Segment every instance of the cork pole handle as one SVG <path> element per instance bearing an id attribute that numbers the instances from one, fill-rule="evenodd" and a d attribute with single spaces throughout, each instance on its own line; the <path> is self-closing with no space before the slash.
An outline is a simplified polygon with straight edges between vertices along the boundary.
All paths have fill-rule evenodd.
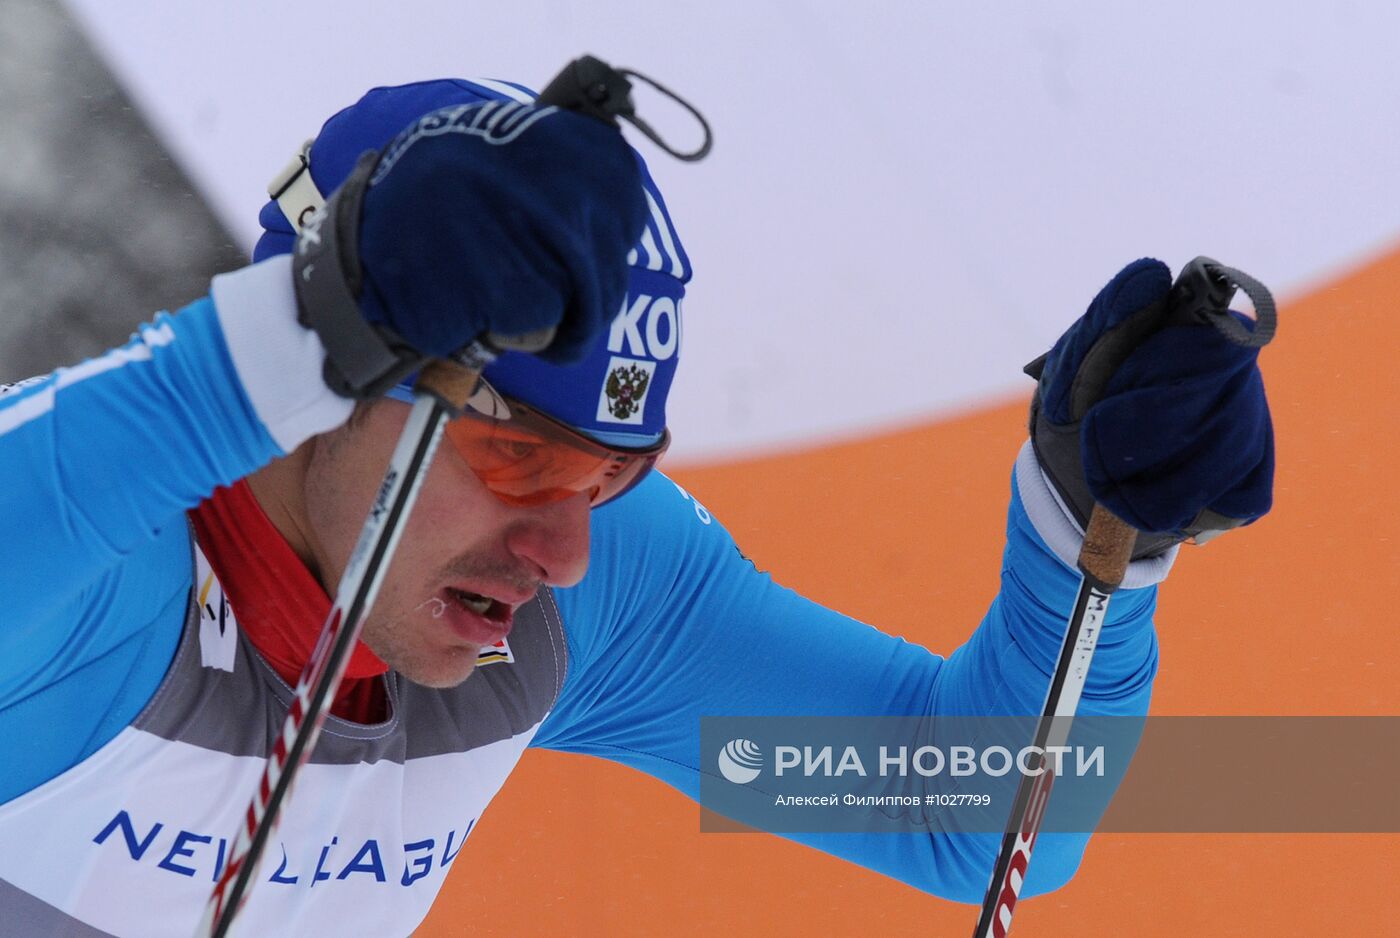
<path id="1" fill-rule="evenodd" d="M 414 386 L 415 393 L 430 393 L 445 405 L 455 414 L 462 410 L 476 388 L 481 371 L 449 359 L 432 359 L 420 372 Z"/>
<path id="2" fill-rule="evenodd" d="M 1131 526 L 1117 517 L 1101 504 L 1095 503 L 1077 562 L 1080 570 L 1109 590 L 1116 589 L 1123 581 L 1131 556 L 1138 532 Z"/>

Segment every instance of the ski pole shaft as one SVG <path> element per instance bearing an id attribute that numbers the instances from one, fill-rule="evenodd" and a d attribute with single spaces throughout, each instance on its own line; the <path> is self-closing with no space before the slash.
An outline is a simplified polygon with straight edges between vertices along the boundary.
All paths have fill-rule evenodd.
<path id="1" fill-rule="evenodd" d="M 1138 532 L 1099 504 L 1095 504 L 1077 562 L 1083 576 L 1032 744 L 1041 754 L 1038 775 L 1022 775 L 973 938 L 1005 938 L 1022 887 L 1055 777 L 1044 753 L 1066 742 L 1107 613 L 1110 594 L 1122 583 Z"/>
<path id="2" fill-rule="evenodd" d="M 480 370 L 449 362 L 433 362 L 424 368 L 415 386 L 417 397 L 340 582 L 333 605 L 313 651 L 295 689 L 293 700 L 231 849 L 228 860 L 208 902 L 196 935 L 225 938 L 243 902 L 296 774 L 312 752 L 368 612 L 372 606 L 437 447 L 447 418 L 464 405 L 477 383 Z"/>

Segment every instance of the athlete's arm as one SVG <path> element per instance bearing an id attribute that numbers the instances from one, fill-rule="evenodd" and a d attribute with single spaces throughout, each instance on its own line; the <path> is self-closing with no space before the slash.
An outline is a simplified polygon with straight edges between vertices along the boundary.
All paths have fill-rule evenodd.
<path id="1" fill-rule="evenodd" d="M 807 715 L 1038 714 L 1079 577 L 1051 550 L 1026 511 L 1029 504 L 1047 529 L 1064 522 L 1027 450 L 1019 464 L 1009 515 L 1001 591 L 970 640 L 946 659 L 803 599 L 754 569 L 708 512 L 666 478 L 656 475 L 622 500 L 595 513 L 593 563 L 581 586 L 556 592 L 571 651 L 570 671 L 560 700 L 534 742 L 541 747 L 598 755 L 641 769 L 697 798 L 699 790 L 699 718 L 703 715 Z M 793 835 L 796 839 L 952 900 L 981 901 L 999 835 Z M 1115 597 L 1079 712 L 1134 715 L 1145 713 L 1157 661 L 1152 623 L 1156 587 L 1123 590 Z M 1042 835 L 1028 886 L 1030 893 L 1054 889 L 1074 874 L 1088 835 Z M 1167 564 L 1134 572 L 1137 582 L 1164 576 Z"/>
<path id="2" fill-rule="evenodd" d="M 322 349 L 314 334 L 297 324 L 285 258 L 216 279 L 213 293 L 220 303 L 203 298 L 173 316 L 162 313 L 122 348 L 38 380 L 0 398 L 0 473 L 7 482 L 0 492 L 0 527 L 13 535 L 0 540 L 0 600 L 8 623 L 44 618 L 53 605 L 92 584 L 103 572 L 152 541 L 215 488 L 252 472 L 314 432 L 335 426 L 348 415 L 351 402 L 335 397 L 320 380 Z"/>
<path id="3" fill-rule="evenodd" d="M 16 746 L 0 766 L 0 803 L 78 762 L 116 734 L 146 703 L 172 658 L 192 583 L 191 549 L 183 513 L 220 485 L 238 479 L 348 415 L 351 403 L 332 394 L 320 379 L 321 344 L 297 323 L 285 257 L 216 279 L 212 296 L 143 327 L 130 343 L 105 355 L 21 385 L 0 397 L 0 638 L 0 735 Z"/>

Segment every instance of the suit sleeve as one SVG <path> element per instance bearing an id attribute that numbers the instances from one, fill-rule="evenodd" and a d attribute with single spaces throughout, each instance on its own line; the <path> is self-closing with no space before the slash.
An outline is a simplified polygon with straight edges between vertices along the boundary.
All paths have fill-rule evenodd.
<path id="1" fill-rule="evenodd" d="M 535 738 L 537 746 L 599 756 L 640 769 L 697 799 L 700 785 L 699 718 L 706 715 L 1019 715 L 1039 713 L 1080 578 L 1041 538 L 1019 491 L 1042 478 L 1018 465 L 1008 516 L 1000 592 L 967 643 L 945 658 L 807 600 L 756 570 L 705 508 L 659 473 L 621 500 L 596 512 L 591 572 L 578 587 L 557 592 L 571 652 L 570 671 L 558 705 Z M 784 835 L 948 899 L 980 903 L 999 841 L 999 834 L 841 834 Z M 1156 588 L 1151 585 L 1116 593 L 1079 712 L 1118 715 L 1145 715 L 1158 659 L 1152 621 Z M 1089 835 L 1044 834 L 1038 842 L 1026 895 L 1055 889 L 1073 876 Z"/>
<path id="2" fill-rule="evenodd" d="M 0 398 L 0 471 L 7 483 L 0 491 L 0 526 L 24 536 L 0 540 L 0 626 L 39 619 L 145 545 L 218 486 L 235 481 L 349 415 L 350 402 L 336 399 L 320 380 L 320 341 L 296 323 L 286 257 L 215 279 L 214 300 L 199 300 L 175 315 L 163 314 L 139 330 L 130 343 L 102 356 L 28 382 Z"/>
<path id="3" fill-rule="evenodd" d="M 17 741 L 0 771 L 0 802 L 76 763 L 114 736 L 146 703 L 170 661 L 184 616 L 191 578 L 190 544 L 183 513 L 220 485 L 230 483 L 347 417 L 352 403 L 333 396 L 320 378 L 322 347 L 314 335 L 297 324 L 287 258 L 280 258 L 215 279 L 212 296 L 143 326 L 125 347 L 0 392 L 0 646 L 0 736 Z"/>

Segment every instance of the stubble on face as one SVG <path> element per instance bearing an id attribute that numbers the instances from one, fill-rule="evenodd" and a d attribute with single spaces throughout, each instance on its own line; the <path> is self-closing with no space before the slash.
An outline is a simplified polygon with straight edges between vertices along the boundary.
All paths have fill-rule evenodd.
<path id="1" fill-rule="evenodd" d="M 410 680 L 426 687 L 445 688 L 458 685 L 473 673 L 482 646 L 466 641 L 444 625 L 440 592 L 447 584 L 483 582 L 532 591 L 540 584 L 498 545 L 505 507 L 485 490 L 455 454 L 444 446 L 432 464 L 378 596 L 365 621 L 361 639 L 383 661 Z M 315 571 L 329 593 L 336 589 L 404 422 L 407 408 L 371 403 L 348 424 L 316 439 L 305 476 L 305 505 L 315 554 Z"/>
<path id="2" fill-rule="evenodd" d="M 381 604 L 377 603 L 366 620 L 361 639 L 379 658 L 410 681 L 429 688 L 444 689 L 459 685 L 473 674 L 481 650 L 480 646 L 467 643 L 443 643 L 439 648 L 421 639 L 422 634 L 433 631 L 433 604 L 441 601 L 433 598 L 393 618 L 380 614 Z"/>
<path id="3" fill-rule="evenodd" d="M 386 585 L 365 623 L 362 639 L 381 659 L 414 683 L 433 688 L 447 688 L 461 683 L 474 671 L 482 646 L 452 635 L 442 620 L 445 604 L 438 591 L 443 583 L 464 582 L 514 583 L 513 589 L 532 592 L 538 588 L 538 583 L 523 577 L 515 567 L 464 553 L 426 576 L 426 584 L 415 592 L 404 584 L 386 580 Z"/>

